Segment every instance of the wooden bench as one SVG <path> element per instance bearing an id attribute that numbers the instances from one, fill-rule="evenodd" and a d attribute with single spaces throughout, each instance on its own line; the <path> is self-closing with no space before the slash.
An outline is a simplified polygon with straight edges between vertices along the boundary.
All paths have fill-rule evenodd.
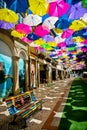
<path id="1" fill-rule="evenodd" d="M 9 114 L 13 116 L 13 121 L 9 123 L 10 126 L 10 124 L 14 125 L 16 121 L 16 118 L 20 116 L 21 118 L 22 116 L 22 120 L 23 118 L 25 122 L 25 126 L 24 127 L 28 126 L 26 124 L 26 119 L 31 116 L 33 112 L 34 112 L 38 109 L 42 109 L 42 104 L 46 101 L 44 99 L 38 100 L 36 98 L 33 92 L 34 91 L 29 91 L 27 92 L 26 92 L 22 94 L 20 94 L 16 96 L 9 97 L 5 99 L 7 105 L 8 111 L 9 109 Z"/>

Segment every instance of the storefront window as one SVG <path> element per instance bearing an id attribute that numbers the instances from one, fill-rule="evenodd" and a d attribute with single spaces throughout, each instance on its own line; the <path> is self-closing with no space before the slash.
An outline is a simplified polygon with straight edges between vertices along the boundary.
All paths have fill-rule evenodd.
<path id="1" fill-rule="evenodd" d="M 20 89 L 20 93 L 22 93 L 26 90 L 24 89 L 25 87 L 25 70 L 24 63 L 24 59 L 20 58 L 19 61 L 19 66 L 18 64 L 19 72 L 19 83 Z"/>
<path id="2" fill-rule="evenodd" d="M 12 62 L 12 58 L 9 56 L 2 54 L 0 54 L 0 98 L 4 98 L 7 97 L 12 94 L 13 82 L 13 71 Z"/>

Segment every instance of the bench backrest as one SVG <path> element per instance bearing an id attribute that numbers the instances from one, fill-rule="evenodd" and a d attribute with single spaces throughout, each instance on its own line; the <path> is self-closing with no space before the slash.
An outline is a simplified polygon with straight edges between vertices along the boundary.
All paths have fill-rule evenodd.
<path id="1" fill-rule="evenodd" d="M 20 110 L 22 106 L 23 106 L 28 103 L 28 104 L 32 102 L 35 102 L 36 100 L 36 98 L 33 92 L 34 91 L 29 91 L 22 94 L 19 94 L 19 95 L 6 98 L 6 100 L 5 100 L 7 104 L 7 105 L 10 115 L 15 114 L 13 113 L 17 112 L 17 110 Z"/>

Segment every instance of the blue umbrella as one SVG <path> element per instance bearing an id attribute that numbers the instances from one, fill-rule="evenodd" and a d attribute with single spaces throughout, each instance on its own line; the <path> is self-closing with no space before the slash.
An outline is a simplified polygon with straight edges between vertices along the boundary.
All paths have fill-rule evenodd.
<path id="1" fill-rule="evenodd" d="M 24 12 L 26 12 L 27 8 L 28 10 L 29 5 L 28 4 L 28 0 L 4 0 L 6 3 L 7 8 L 8 8 L 14 11 L 15 12 L 19 13 Z"/>
<path id="2" fill-rule="evenodd" d="M 40 37 L 33 33 L 29 33 L 31 34 L 28 34 L 27 38 L 31 40 L 36 40 L 40 38 Z"/>
<path id="3" fill-rule="evenodd" d="M 65 19 L 59 19 L 55 24 L 56 29 L 57 28 L 64 29 L 68 28 L 71 23 L 71 22 Z"/>
<path id="4" fill-rule="evenodd" d="M 83 30 L 75 31 L 72 35 L 73 37 L 80 36 L 82 36 L 86 31 L 86 29 L 81 29 Z"/>
<path id="5" fill-rule="evenodd" d="M 81 1 L 82 0 L 66 0 L 67 3 L 68 1 L 68 3 L 73 5 Z"/>

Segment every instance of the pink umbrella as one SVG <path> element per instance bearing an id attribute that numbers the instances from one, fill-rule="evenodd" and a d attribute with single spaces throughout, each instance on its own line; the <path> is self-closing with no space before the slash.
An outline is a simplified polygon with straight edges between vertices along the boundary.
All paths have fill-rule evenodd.
<path id="1" fill-rule="evenodd" d="M 36 27 L 34 31 L 35 34 L 39 36 L 44 36 L 50 33 L 50 29 L 49 31 L 48 27 L 40 25 Z"/>
<path id="2" fill-rule="evenodd" d="M 59 15 L 59 17 L 66 13 L 68 10 L 70 6 L 69 5 L 66 1 L 65 3 L 64 0 L 58 0 L 57 2 L 53 2 L 49 4 L 48 14 L 51 16 L 54 16 L 58 17 Z"/>
<path id="3" fill-rule="evenodd" d="M 27 43 L 33 42 L 31 41 L 33 40 L 29 40 L 27 37 L 23 37 L 21 40 Z"/>
<path id="4" fill-rule="evenodd" d="M 73 33 L 74 31 L 70 29 L 68 29 L 64 31 L 61 36 L 62 38 L 66 38 L 70 37 Z"/>
<path id="5" fill-rule="evenodd" d="M 30 34 L 28 33 L 32 32 L 32 27 L 28 25 L 22 23 L 18 23 L 20 24 L 17 24 L 15 28 L 16 30 L 17 31 L 24 34 Z"/>
<path id="6" fill-rule="evenodd" d="M 66 47 L 66 43 L 65 42 L 61 42 L 57 44 L 59 47 Z"/>

